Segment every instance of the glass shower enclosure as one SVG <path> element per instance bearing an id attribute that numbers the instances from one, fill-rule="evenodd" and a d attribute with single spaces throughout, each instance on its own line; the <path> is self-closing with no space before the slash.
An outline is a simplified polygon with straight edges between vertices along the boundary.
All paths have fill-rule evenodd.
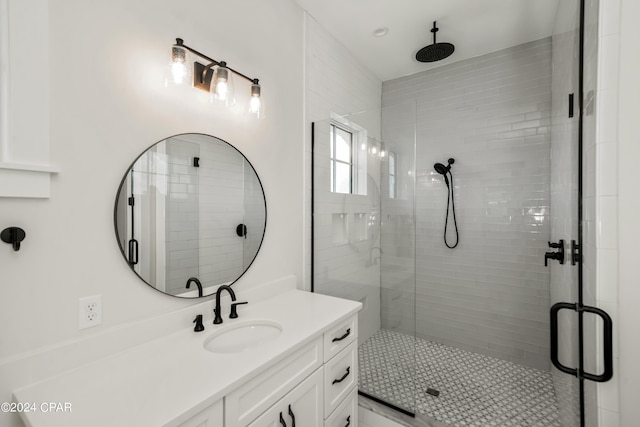
<path id="1" fill-rule="evenodd" d="M 312 291 L 362 302 L 363 308 L 359 315 L 359 394 L 406 414 L 433 419 L 452 425 L 539 425 L 565 427 L 582 426 L 596 415 L 595 386 L 583 380 L 607 381 L 611 374 L 611 323 L 606 313 L 593 307 L 593 284 L 584 280 L 583 229 L 583 168 L 590 158 L 583 158 L 594 138 L 593 102 L 597 25 L 597 2 L 560 1 L 552 36 L 446 66 L 441 70 L 401 78 L 383 83 L 381 110 L 339 115 L 312 124 Z M 445 229 L 449 183 L 454 195 L 461 243 L 451 249 L 452 227 Z M 446 181 L 436 163 L 452 166 Z M 604 362 L 595 355 L 604 348 Z"/>

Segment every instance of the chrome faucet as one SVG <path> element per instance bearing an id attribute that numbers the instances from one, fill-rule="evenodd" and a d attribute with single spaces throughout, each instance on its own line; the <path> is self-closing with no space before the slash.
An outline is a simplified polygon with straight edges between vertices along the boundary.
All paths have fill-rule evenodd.
<path id="1" fill-rule="evenodd" d="M 196 286 L 197 284 L 198 292 L 198 297 L 202 297 L 203 295 L 203 290 L 201 282 L 195 277 L 190 277 L 192 278 L 189 278 L 186 284 L 186 288 L 189 289 L 190 287 L 191 282 L 195 282 Z"/>
<path id="2" fill-rule="evenodd" d="M 231 307 L 230 318 L 237 318 L 238 316 L 236 306 L 243 304 L 247 304 L 247 302 L 236 302 L 236 296 L 232 288 L 228 285 L 221 285 L 218 289 L 216 293 L 216 299 L 214 313 L 215 317 L 213 323 L 215 324 L 219 324 L 223 322 L 221 314 L 221 297 L 222 291 L 227 290 L 229 293 L 232 302 Z"/>

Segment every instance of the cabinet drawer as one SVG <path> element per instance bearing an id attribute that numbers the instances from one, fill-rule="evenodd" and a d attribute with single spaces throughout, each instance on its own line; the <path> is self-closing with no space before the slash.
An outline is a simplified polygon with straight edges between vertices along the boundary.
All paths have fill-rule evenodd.
<path id="1" fill-rule="evenodd" d="M 334 356 L 356 339 L 357 335 L 357 316 L 352 316 L 352 317 L 342 322 L 324 334 L 324 361 L 327 362 Z"/>
<path id="2" fill-rule="evenodd" d="M 318 337 L 311 343 L 300 349 L 230 393 L 225 398 L 225 427 L 246 426 L 281 398 L 297 384 L 322 365 L 322 337 Z"/>
<path id="3" fill-rule="evenodd" d="M 296 426 L 307 427 L 323 427 L 322 390 L 322 382 L 323 380 L 322 369 L 319 369 L 295 388 L 247 427 L 292 427 Z"/>
<path id="4" fill-rule="evenodd" d="M 339 405 L 357 383 L 357 342 L 352 342 L 351 344 L 327 363 L 325 365 L 325 380 L 324 384 L 325 410 L 324 417 L 328 417 Z"/>
<path id="5" fill-rule="evenodd" d="M 348 395 L 345 399 L 331 415 L 325 420 L 325 427 L 358 427 L 358 400 L 357 387 L 354 387 L 348 394 Z"/>

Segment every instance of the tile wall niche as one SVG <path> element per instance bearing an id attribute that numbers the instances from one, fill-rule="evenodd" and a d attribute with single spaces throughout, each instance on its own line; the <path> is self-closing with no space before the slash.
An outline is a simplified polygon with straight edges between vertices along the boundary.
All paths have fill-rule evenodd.
<path id="1" fill-rule="evenodd" d="M 416 224 L 416 332 L 420 337 L 541 369 L 549 370 L 548 345 L 549 273 L 542 262 L 549 238 L 550 178 L 551 41 L 547 38 L 383 83 L 383 125 L 385 141 L 393 137 L 394 117 L 407 118 L 395 114 L 384 115 L 390 108 L 413 100 L 416 104 Z M 446 188 L 442 179 L 433 169 L 434 162 L 445 162 L 450 157 L 454 158 L 456 208 L 460 233 L 460 245 L 454 250 L 446 248 L 442 240 L 446 202 Z M 407 332 L 402 313 L 412 313 L 414 303 L 410 294 L 402 292 L 392 310 L 382 309 L 383 327 Z M 394 253 L 393 242 L 382 241 L 385 254 Z"/>

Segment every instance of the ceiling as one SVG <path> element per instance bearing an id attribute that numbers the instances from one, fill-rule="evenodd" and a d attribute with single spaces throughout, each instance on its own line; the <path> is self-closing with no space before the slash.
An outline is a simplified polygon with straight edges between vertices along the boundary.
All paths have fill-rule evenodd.
<path id="1" fill-rule="evenodd" d="M 465 59 L 478 56 L 552 35 L 557 6 L 560 0 L 296 0 L 301 6 L 340 42 L 350 50 L 359 61 L 383 81 L 389 80 Z M 431 28 L 435 19 L 440 30 L 437 34 L 437 42 L 449 42 L 455 45 L 455 52 L 447 59 L 434 63 L 421 63 L 415 60 L 415 53 L 423 47 L 433 43 Z M 375 37 L 372 32 L 379 27 L 388 27 L 388 34 L 383 37 Z"/>

